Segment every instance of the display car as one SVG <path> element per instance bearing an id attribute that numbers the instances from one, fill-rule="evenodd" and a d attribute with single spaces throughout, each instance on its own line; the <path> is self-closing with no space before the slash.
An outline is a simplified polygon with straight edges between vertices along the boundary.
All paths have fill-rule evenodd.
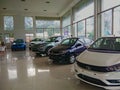
<path id="1" fill-rule="evenodd" d="M 36 44 L 40 44 L 44 42 L 44 40 L 40 38 L 36 38 L 32 40 L 31 40 L 29 44 L 29 49 L 31 50 L 32 47 Z"/>
<path id="2" fill-rule="evenodd" d="M 66 63 L 66 62 L 70 63 L 74 63 L 75 61 L 75 57 L 85 50 L 87 48 L 86 45 L 88 46 L 87 40 L 85 44 L 82 40 L 81 42 L 81 38 L 74 37 L 72 38 L 68 38 L 63 40 L 60 44 L 53 48 L 49 51 L 49 58 L 53 63 L 57 62 L 62 63 Z M 89 44 L 91 44 L 90 42 Z"/>
<path id="3" fill-rule="evenodd" d="M 48 55 L 48 51 L 53 47 L 59 44 L 62 40 L 63 39 L 65 38 L 62 36 L 55 36 L 48 38 L 44 43 L 40 44 L 38 44 L 34 45 L 34 48 L 33 46 L 31 50 L 35 52 L 37 56 L 38 55 L 44 54 Z"/>
<path id="4" fill-rule="evenodd" d="M 90 47 L 78 56 L 76 57 L 76 61 L 74 65 L 75 75 L 76 77 L 85 82 L 93 85 L 107 89 L 111 89 L 113 90 L 120 89 L 120 37 L 104 37 L 97 39 Z"/>
<path id="5" fill-rule="evenodd" d="M 22 39 L 17 39 L 14 41 L 13 42 L 11 46 L 11 50 L 13 51 L 18 50 L 26 50 L 26 44 L 24 40 Z"/>

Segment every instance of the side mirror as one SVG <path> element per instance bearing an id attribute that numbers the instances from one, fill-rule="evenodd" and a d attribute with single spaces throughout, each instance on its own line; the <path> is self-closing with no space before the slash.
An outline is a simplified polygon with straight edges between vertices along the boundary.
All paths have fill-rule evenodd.
<path id="1" fill-rule="evenodd" d="M 55 42 L 59 42 L 59 40 L 55 40 Z"/>

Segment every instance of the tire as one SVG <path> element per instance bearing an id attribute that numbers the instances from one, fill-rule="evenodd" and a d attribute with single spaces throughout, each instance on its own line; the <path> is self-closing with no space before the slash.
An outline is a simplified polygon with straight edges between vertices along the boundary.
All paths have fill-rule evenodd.
<path id="1" fill-rule="evenodd" d="M 49 50 L 53 47 L 48 47 L 45 52 L 46 52 L 47 57 L 49 54 L 48 55 Z"/>
<path id="2" fill-rule="evenodd" d="M 69 59 L 69 63 L 72 64 L 75 62 L 75 56 L 73 55 L 71 55 Z"/>

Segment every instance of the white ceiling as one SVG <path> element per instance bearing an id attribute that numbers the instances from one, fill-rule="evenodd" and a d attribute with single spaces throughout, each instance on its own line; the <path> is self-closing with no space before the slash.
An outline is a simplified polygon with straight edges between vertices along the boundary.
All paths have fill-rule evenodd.
<path id="1" fill-rule="evenodd" d="M 40 16 L 49 17 L 58 17 L 62 15 L 63 14 L 74 5 L 79 1 L 81 0 L 25 0 L 25 2 L 20 0 L 0 0 L 0 12 L 7 12 L 11 13 L 15 12 L 28 13 L 33 13 Z M 48 1 L 51 3 L 46 3 Z M 7 9 L 2 9 L 5 8 Z M 24 10 L 27 9 L 29 10 Z M 43 11 L 46 10 L 48 11 Z"/>

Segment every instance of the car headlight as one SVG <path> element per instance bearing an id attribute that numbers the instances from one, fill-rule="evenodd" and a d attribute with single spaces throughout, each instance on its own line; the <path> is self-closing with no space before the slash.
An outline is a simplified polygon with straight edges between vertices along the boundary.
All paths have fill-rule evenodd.
<path id="1" fill-rule="evenodd" d="M 16 43 L 13 43 L 13 45 L 16 45 Z"/>
<path id="2" fill-rule="evenodd" d="M 116 71 L 120 71 L 120 64 L 115 65 L 111 66 L 110 66 L 105 69 L 109 72 Z"/>

